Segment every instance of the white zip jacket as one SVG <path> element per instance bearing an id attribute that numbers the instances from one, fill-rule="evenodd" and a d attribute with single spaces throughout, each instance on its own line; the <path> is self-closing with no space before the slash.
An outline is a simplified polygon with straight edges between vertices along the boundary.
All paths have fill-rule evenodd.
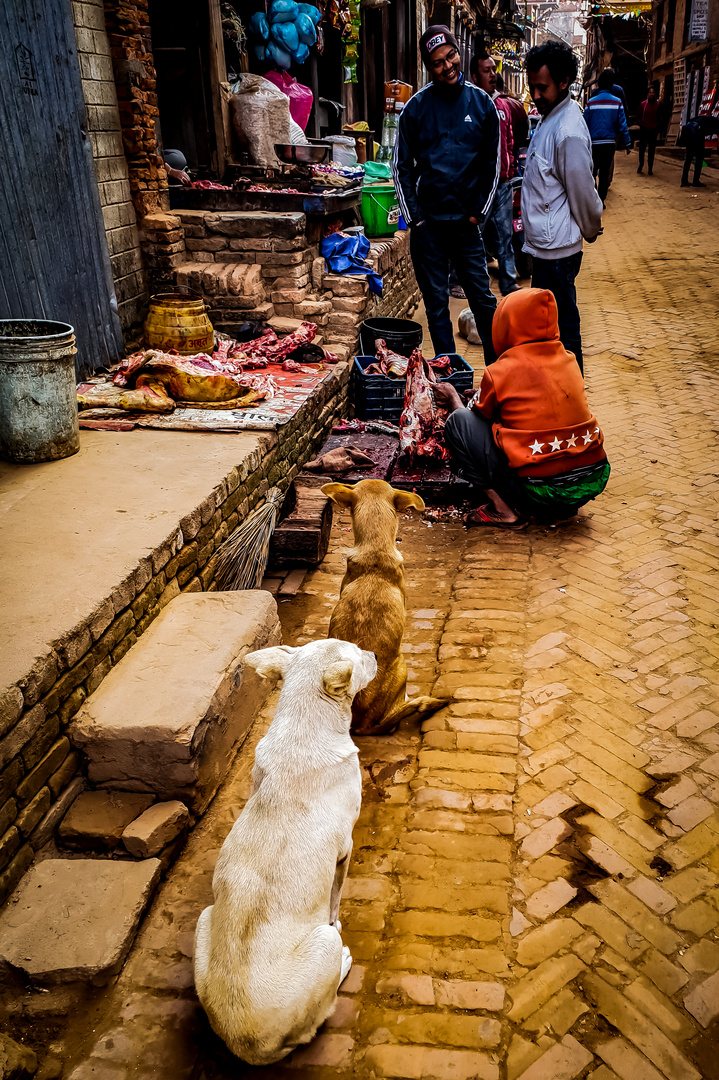
<path id="1" fill-rule="evenodd" d="M 539 122 L 530 143 L 528 159 L 522 182 L 521 210 L 524 233 L 523 249 L 534 257 L 542 259 L 561 259 L 581 251 L 583 247 L 583 237 L 594 237 L 601 229 L 602 202 L 596 190 L 593 175 L 591 141 L 581 110 L 572 97 L 568 96 Z"/>

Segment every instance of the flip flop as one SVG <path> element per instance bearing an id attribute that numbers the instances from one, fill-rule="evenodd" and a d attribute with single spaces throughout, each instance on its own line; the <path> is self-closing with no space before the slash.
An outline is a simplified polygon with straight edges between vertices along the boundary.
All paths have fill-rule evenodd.
<path id="1" fill-rule="evenodd" d="M 519 519 L 515 522 L 505 522 L 499 521 L 489 516 L 486 511 L 489 504 L 485 504 L 485 506 L 481 506 L 466 516 L 464 523 L 467 528 L 480 527 L 488 527 L 502 529 L 508 531 L 521 531 L 525 529 L 529 523 L 527 519 Z M 472 520 L 472 513 L 477 513 L 479 520 Z"/>

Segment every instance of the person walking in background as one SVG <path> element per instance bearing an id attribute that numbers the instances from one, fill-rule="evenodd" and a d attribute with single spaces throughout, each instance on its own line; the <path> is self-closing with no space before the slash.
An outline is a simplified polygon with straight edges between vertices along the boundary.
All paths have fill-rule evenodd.
<path id="1" fill-rule="evenodd" d="M 609 87 L 611 94 L 619 99 L 624 107 L 625 117 L 628 123 L 629 114 L 627 104 L 626 95 L 621 85 L 614 81 L 616 78 L 616 73 L 612 67 L 608 67 L 604 69 L 603 74 L 606 74 L 607 78 L 610 83 Z M 591 97 L 595 96 L 602 91 L 599 84 L 592 92 Z"/>
<path id="2" fill-rule="evenodd" d="M 695 161 L 693 187 L 706 187 L 700 180 L 704 157 L 706 152 L 705 141 L 710 135 L 719 134 L 719 117 L 708 114 L 695 116 L 685 124 L 681 131 L 680 139 L 677 145 L 685 147 L 685 157 L 680 187 L 689 186 L 689 173 L 693 162 Z"/>
<path id="3" fill-rule="evenodd" d="M 640 128 L 638 145 L 639 155 L 638 174 L 642 174 L 646 155 L 649 176 L 653 176 L 653 165 L 658 134 L 661 104 L 658 98 L 656 86 L 651 84 L 648 89 L 647 98 L 640 104 L 638 117 Z"/>
<path id="4" fill-rule="evenodd" d="M 417 280 L 424 300 L 431 339 L 437 355 L 456 351 L 449 311 L 449 268 L 453 265 L 475 319 L 487 364 L 496 359 L 492 344 L 492 321 L 497 302 L 491 290 L 480 228 L 492 205 L 500 174 L 500 125 L 496 108 L 487 94 L 463 77 L 456 40 L 446 26 L 430 26 L 420 38 L 420 54 L 432 81 L 409 99 L 400 116 L 392 170 L 401 212 L 410 229 L 410 252 Z"/>
<path id="5" fill-rule="evenodd" d="M 599 77 L 599 93 L 589 99 L 584 109 L 584 118 L 591 137 L 593 165 L 593 175 L 598 181 L 598 192 L 604 207 L 611 181 L 611 172 L 617 141 L 630 153 L 631 143 L 624 107 L 620 99 L 611 93 L 613 74 L 610 69 L 606 69 Z"/>
<path id="6" fill-rule="evenodd" d="M 512 216 L 513 204 L 513 192 L 511 179 L 516 173 L 516 167 L 510 111 L 496 89 L 496 63 L 485 51 L 473 56 L 470 63 L 470 74 L 473 82 L 492 98 L 499 116 L 501 141 L 499 181 L 492 206 L 483 228 L 483 235 L 493 239 L 498 265 L 499 288 L 503 296 L 519 289 L 512 242 L 513 234 Z"/>
<path id="7" fill-rule="evenodd" d="M 569 93 L 569 85 L 576 80 L 578 67 L 576 55 L 564 42 L 550 40 L 530 49 L 525 59 L 530 94 L 541 118 L 532 138 L 522 185 L 522 217 L 524 228 L 524 250 L 533 257 L 532 288 L 551 289 L 557 303 L 560 340 L 565 348 L 574 354 L 581 371 L 583 367 L 579 310 L 577 306 L 575 280 L 581 267 L 583 238 L 593 243 L 602 231 L 601 223 L 602 205 L 595 187 L 592 171 L 591 143 L 581 110 Z"/>
<path id="8" fill-rule="evenodd" d="M 499 98 L 508 109 L 510 113 L 515 162 L 516 163 L 518 150 L 529 145 L 529 122 L 527 114 L 521 101 L 505 90 L 501 73 L 496 74 L 496 87 Z"/>

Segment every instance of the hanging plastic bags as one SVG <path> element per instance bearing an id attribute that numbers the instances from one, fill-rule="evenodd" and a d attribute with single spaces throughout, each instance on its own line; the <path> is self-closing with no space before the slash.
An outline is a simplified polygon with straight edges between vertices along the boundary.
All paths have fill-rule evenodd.
<path id="1" fill-rule="evenodd" d="M 270 24 L 285 22 L 294 22 L 299 14 L 298 4 L 291 0 L 272 0 L 269 11 L 269 20 Z"/>
<path id="2" fill-rule="evenodd" d="M 296 25 L 300 42 L 304 44 L 308 47 L 314 45 L 317 40 L 317 34 L 315 24 L 310 16 L 306 13 L 300 12 L 296 21 Z"/>
<path id="3" fill-rule="evenodd" d="M 249 27 L 252 34 L 263 41 L 267 41 L 269 37 L 270 31 L 268 20 L 263 12 L 256 12 L 250 19 Z"/>
<path id="4" fill-rule="evenodd" d="M 301 84 L 285 71 L 279 72 L 269 71 L 265 77 L 281 90 L 289 99 L 290 115 L 304 131 L 309 120 L 313 104 L 313 94 L 311 89 Z"/>
<path id="5" fill-rule="evenodd" d="M 300 43 L 297 28 L 295 22 L 280 22 L 278 23 L 273 23 L 271 29 L 271 36 L 273 40 L 289 53 L 293 55 L 297 52 Z"/>

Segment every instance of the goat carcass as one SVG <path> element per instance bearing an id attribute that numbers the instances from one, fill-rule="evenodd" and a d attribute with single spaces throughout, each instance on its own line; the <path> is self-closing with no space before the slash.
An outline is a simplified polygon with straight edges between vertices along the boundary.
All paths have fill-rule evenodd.
<path id="1" fill-rule="evenodd" d="M 448 411 L 437 407 L 431 387 L 437 381 L 431 367 L 425 362 L 420 349 L 415 349 L 410 357 L 407 370 L 404 405 L 399 424 L 399 439 L 401 451 L 408 453 L 411 459 L 422 457 L 449 460 L 449 454 L 444 442 L 444 426 Z"/>

